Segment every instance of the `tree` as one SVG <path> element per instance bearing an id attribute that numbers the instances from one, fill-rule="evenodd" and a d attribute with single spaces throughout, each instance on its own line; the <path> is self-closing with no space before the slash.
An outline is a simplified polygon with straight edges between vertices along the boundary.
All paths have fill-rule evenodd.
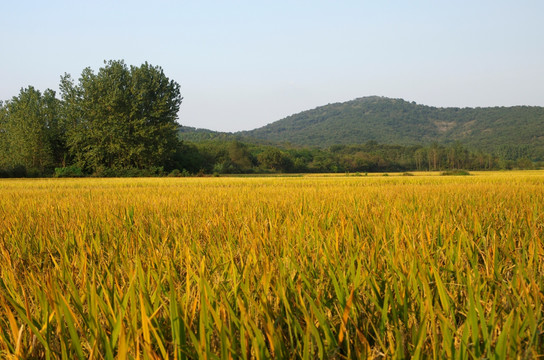
<path id="1" fill-rule="evenodd" d="M 271 169 L 276 171 L 285 172 L 291 171 L 293 167 L 293 162 L 291 157 L 286 153 L 278 149 L 274 148 L 268 148 L 258 156 L 260 163 L 266 168 Z"/>
<path id="2" fill-rule="evenodd" d="M 59 101 L 55 96 L 55 92 L 48 89 L 43 94 L 30 85 L 27 89 L 21 89 L 19 95 L 6 102 L 1 111 L 0 118 L 0 166 L 6 168 L 23 167 L 33 172 L 41 175 L 51 170 L 62 159 L 62 155 L 65 150 L 64 143 L 64 135 L 60 126 Z"/>
<path id="3" fill-rule="evenodd" d="M 428 157 L 429 166 L 429 170 L 438 170 L 440 165 L 440 159 L 442 151 L 441 147 L 435 142 L 433 142 L 427 153 Z"/>
<path id="4" fill-rule="evenodd" d="M 0 170 L 7 166 L 8 157 L 7 134 L 7 110 L 4 106 L 3 102 L 0 100 Z"/>
<path id="5" fill-rule="evenodd" d="M 228 151 L 231 164 L 236 172 L 247 172 L 251 170 L 253 163 L 251 156 L 246 144 L 244 144 L 238 141 L 234 140 L 228 146 Z"/>
<path id="6" fill-rule="evenodd" d="M 415 161 L 417 170 L 422 170 L 424 161 L 427 156 L 427 152 L 425 148 L 420 148 L 415 151 L 414 156 Z"/>
<path id="7" fill-rule="evenodd" d="M 142 169 L 160 166 L 169 167 L 180 143 L 177 137 L 177 130 L 179 126 L 176 122 L 177 116 L 182 99 L 180 95 L 179 84 L 167 78 L 161 68 L 145 63 L 139 67 L 127 67 L 123 61 L 108 61 L 96 74 L 89 68 L 84 69 L 77 85 L 67 73 L 61 80 L 61 89 L 68 129 L 68 146 L 77 164 L 88 171 L 96 171 L 102 168 L 115 168 L 119 169 L 134 168 Z"/>

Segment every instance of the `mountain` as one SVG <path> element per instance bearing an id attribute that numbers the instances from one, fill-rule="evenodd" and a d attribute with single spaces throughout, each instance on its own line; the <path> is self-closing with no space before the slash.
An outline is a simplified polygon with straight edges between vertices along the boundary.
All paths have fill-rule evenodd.
<path id="1" fill-rule="evenodd" d="M 182 140 L 194 142 L 215 141 L 227 141 L 238 140 L 243 136 L 238 135 L 228 132 L 221 132 L 205 129 L 186 126 L 179 126 L 179 136 Z"/>
<path id="2" fill-rule="evenodd" d="M 507 148 L 520 148 L 530 152 L 526 155 L 536 158 L 544 158 L 544 108 L 524 106 L 479 108 L 440 108 L 422 105 L 400 99 L 372 96 L 341 103 L 330 104 L 296 114 L 254 130 L 239 132 L 242 136 L 278 142 L 287 142 L 297 145 L 304 145 L 324 147 L 342 144 L 359 144 L 371 141 L 387 144 L 429 144 L 435 142 L 444 144 L 458 141 L 472 148 L 495 152 Z"/>
<path id="3" fill-rule="evenodd" d="M 544 108 L 525 106 L 477 108 L 440 108 L 422 105 L 400 99 L 373 96 L 340 103 L 330 104 L 295 114 L 254 130 L 234 133 L 219 133 L 206 130 L 187 128 L 182 138 L 188 140 L 236 139 L 240 140 L 267 141 L 271 143 L 289 143 L 300 146 L 328 147 L 334 145 L 361 144 L 371 141 L 386 144 L 396 144 L 403 145 L 459 142 L 472 149 L 495 153 L 506 158 L 525 156 L 538 160 L 544 159 Z"/>
<path id="4" fill-rule="evenodd" d="M 264 139 L 257 138 L 244 135 L 244 132 L 223 132 L 206 129 L 187 126 L 179 126 L 178 134 L 181 140 L 195 143 L 216 142 L 229 142 L 236 141 L 255 144 L 258 145 L 277 145 L 276 141 L 271 141 Z"/>

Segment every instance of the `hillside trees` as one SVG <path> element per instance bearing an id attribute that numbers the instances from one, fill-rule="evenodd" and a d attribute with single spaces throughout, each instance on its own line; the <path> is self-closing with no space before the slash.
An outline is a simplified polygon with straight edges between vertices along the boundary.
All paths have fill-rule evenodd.
<path id="1" fill-rule="evenodd" d="M 324 148 L 335 145 L 361 144 L 373 140 L 383 144 L 412 145 L 437 143 L 443 145 L 458 141 L 471 149 L 491 153 L 498 153 L 506 159 L 515 161 L 526 157 L 534 161 L 544 161 L 544 107 L 515 106 L 511 107 L 476 108 L 440 108 L 415 104 L 399 99 L 393 99 L 373 96 L 340 103 L 330 104 L 289 116 L 260 128 L 234 134 L 277 143 L 288 143 L 295 146 L 315 146 Z"/>
<path id="2" fill-rule="evenodd" d="M 89 68 L 84 69 L 77 85 L 68 74 L 62 77 L 60 86 L 66 119 L 67 131 L 67 144 L 76 164 L 89 172 L 98 172 L 102 169 L 123 169 L 132 168 L 143 169 L 153 167 L 170 167 L 180 144 L 177 135 L 177 115 L 182 99 L 179 86 L 176 82 L 167 78 L 161 68 L 145 63 L 139 67 L 132 66 L 128 67 L 123 61 L 108 61 L 96 74 Z"/>

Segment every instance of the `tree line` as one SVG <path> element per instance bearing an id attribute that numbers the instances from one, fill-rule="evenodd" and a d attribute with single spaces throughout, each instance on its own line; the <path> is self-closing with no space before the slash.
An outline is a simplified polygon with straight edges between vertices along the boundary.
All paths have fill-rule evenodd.
<path id="1" fill-rule="evenodd" d="M 252 173 L 409 171 L 414 170 L 529 168 L 535 166 L 528 158 L 516 156 L 523 153 L 505 147 L 503 156 L 470 151 L 458 142 L 449 145 L 407 146 L 379 144 L 371 141 L 361 145 L 335 145 L 325 149 L 274 145 L 228 139 L 199 142 L 181 141 L 177 116 L 182 100 L 179 84 L 168 78 L 160 67 L 145 63 L 140 66 L 128 66 L 122 61 L 107 61 L 96 73 L 89 68 L 84 69 L 77 82 L 68 74 L 61 77 L 59 98 L 50 88 L 42 92 L 29 85 L 10 100 L 0 103 L 0 177 L 43 176 L 131 176 Z"/>
<path id="2" fill-rule="evenodd" d="M 525 158 L 515 160 L 508 160 L 495 155 L 478 151 L 471 151 L 457 141 L 448 145 L 437 144 L 408 146 L 383 144 L 372 141 L 358 145 L 335 145 L 328 148 L 281 146 L 251 143 L 237 140 L 221 141 L 216 140 L 204 142 L 184 142 L 183 149 L 184 168 L 191 172 L 197 172 L 213 174 L 292 173 L 345 173 L 429 171 L 460 169 L 470 170 L 531 169 L 544 165 Z"/>

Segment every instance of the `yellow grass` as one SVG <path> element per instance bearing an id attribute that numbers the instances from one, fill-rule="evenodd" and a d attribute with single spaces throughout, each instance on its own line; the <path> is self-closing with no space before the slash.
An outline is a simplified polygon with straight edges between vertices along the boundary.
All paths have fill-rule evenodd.
<path id="1" fill-rule="evenodd" d="M 0 357 L 63 358 L 325 358 L 512 357 L 531 358 L 544 355 L 544 321 L 542 305 L 544 298 L 544 171 L 523 172 L 484 172 L 466 176 L 440 176 L 436 173 L 346 175 L 257 178 L 40 179 L 36 180 L 0 180 Z"/>

